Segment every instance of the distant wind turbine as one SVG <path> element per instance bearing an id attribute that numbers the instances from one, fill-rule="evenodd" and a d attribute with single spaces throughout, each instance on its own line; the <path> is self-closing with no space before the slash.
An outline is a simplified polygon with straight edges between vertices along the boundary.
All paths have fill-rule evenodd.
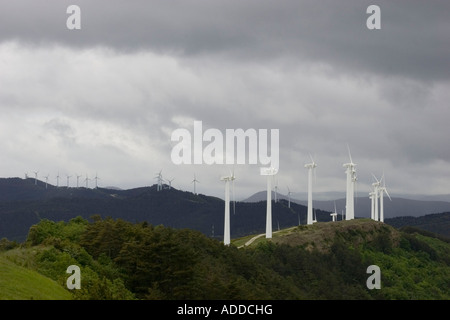
<path id="1" fill-rule="evenodd" d="M 162 189 L 163 180 L 162 175 L 162 169 L 161 169 L 155 178 L 157 179 L 157 191 L 161 191 Z"/>
<path id="2" fill-rule="evenodd" d="M 305 164 L 305 168 L 309 169 L 308 170 L 308 198 L 307 219 L 307 224 L 309 225 L 313 223 L 315 219 L 313 219 L 313 211 L 312 194 L 313 184 L 312 180 L 313 176 L 313 172 L 317 166 L 312 157 L 310 155 L 312 163 Z"/>
<path id="3" fill-rule="evenodd" d="M 98 180 L 100 180 L 100 177 L 99 179 L 97 172 L 96 175 L 94 179 L 95 181 L 95 187 L 97 190 L 98 186 Z"/>
<path id="4" fill-rule="evenodd" d="M 223 177 L 222 176 L 221 181 L 225 181 L 225 206 L 224 227 L 224 244 L 229 246 L 230 242 L 230 192 L 229 187 L 230 181 L 234 182 L 235 179 L 234 172 L 228 176 Z"/>
<path id="5" fill-rule="evenodd" d="M 71 176 L 67 175 L 67 188 L 69 188 L 69 180 Z"/>
<path id="6" fill-rule="evenodd" d="M 172 181 L 176 178 L 172 178 L 172 179 L 167 180 L 169 184 L 169 191 L 171 189 L 171 185 Z"/>
<path id="7" fill-rule="evenodd" d="M 350 153 L 350 149 L 347 144 L 347 146 L 350 160 L 351 161 L 342 165 L 346 168 L 347 179 L 346 192 L 346 220 L 353 220 L 355 216 L 354 213 L 354 186 L 357 179 L 356 176 L 355 163 L 353 163 L 352 158 Z"/>
<path id="8" fill-rule="evenodd" d="M 57 180 L 57 187 L 59 187 L 59 180 L 60 176 L 59 175 L 59 171 L 56 178 Z"/>
<path id="9" fill-rule="evenodd" d="M 45 184 L 47 190 L 49 175 L 49 174 L 45 177 L 46 181 L 46 186 Z"/>
<path id="10" fill-rule="evenodd" d="M 329 215 L 332 217 L 332 221 L 335 222 L 337 218 L 337 215 L 336 204 L 334 201 L 334 212 Z"/>
<path id="11" fill-rule="evenodd" d="M 291 205 L 290 207 L 291 201 L 291 196 L 292 192 L 290 190 L 289 186 L 287 186 L 288 192 L 288 206 L 290 209 Z"/>
<path id="12" fill-rule="evenodd" d="M 378 203 L 379 193 L 380 181 L 372 174 L 372 175 L 376 181 L 377 182 L 372 183 L 373 189 L 373 193 L 372 197 L 373 197 L 374 204 L 373 211 L 374 209 L 373 218 L 375 221 L 379 221 Z"/>
<path id="13" fill-rule="evenodd" d="M 266 175 L 267 177 L 267 196 L 266 217 L 266 238 L 272 238 L 272 201 L 271 196 L 272 190 L 271 185 L 271 181 L 273 177 L 277 172 L 278 171 L 271 167 L 269 168 L 261 168 L 261 175 Z"/>
<path id="14" fill-rule="evenodd" d="M 194 174 L 194 178 L 191 183 L 195 184 L 194 185 L 194 192 L 195 196 L 197 194 L 196 191 L 196 183 L 200 183 L 196 178 L 195 172 Z"/>
<path id="15" fill-rule="evenodd" d="M 37 185 L 37 178 L 39 171 L 37 171 L 33 172 L 35 173 L 35 185 Z"/>
<path id="16" fill-rule="evenodd" d="M 88 176 L 86 173 L 85 183 L 86 181 L 86 188 L 88 188 L 88 181 L 92 179 L 88 178 Z"/>
<path id="17" fill-rule="evenodd" d="M 380 221 L 383 222 L 384 222 L 384 203 L 383 199 L 384 195 L 384 191 L 388 196 L 391 201 L 393 201 L 392 200 L 386 188 L 384 176 L 384 173 L 382 177 L 383 182 L 383 186 L 379 188 L 380 196 Z"/>
<path id="18" fill-rule="evenodd" d="M 77 180 L 77 188 L 79 188 L 79 178 L 83 175 L 80 175 L 76 174 Z"/>

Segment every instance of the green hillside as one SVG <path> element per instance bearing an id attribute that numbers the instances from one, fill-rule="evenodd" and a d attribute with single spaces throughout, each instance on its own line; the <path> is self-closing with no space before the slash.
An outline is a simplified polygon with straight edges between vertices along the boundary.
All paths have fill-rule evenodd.
<path id="1" fill-rule="evenodd" d="M 22 267 L 11 261 L 5 255 L 0 253 L 0 300 L 67 300 L 72 299 L 71 293 L 64 289 L 61 285 L 39 273 L 28 268 Z"/>
<path id="2" fill-rule="evenodd" d="M 2 299 L 57 299 L 68 298 L 94 300 L 174 300 L 303 300 L 355 300 L 450 300 L 450 244 L 431 233 L 416 232 L 412 230 L 405 232 L 383 223 L 367 219 L 333 222 L 320 222 L 308 226 L 304 225 L 274 232 L 272 240 L 260 236 L 250 244 L 246 245 L 256 235 L 234 240 L 230 246 L 190 229 L 178 229 L 141 223 L 133 223 L 111 218 L 103 219 L 97 216 L 90 222 L 80 217 L 64 222 L 55 222 L 44 219 L 30 229 L 27 239 L 24 243 L 14 245 L 5 240 L 0 241 Z M 81 289 L 70 292 L 63 287 L 67 277 L 66 270 L 69 265 L 78 265 L 81 271 Z M 381 271 L 381 289 L 369 289 L 367 267 L 377 265 Z M 44 282 L 55 287 L 47 290 Z"/>

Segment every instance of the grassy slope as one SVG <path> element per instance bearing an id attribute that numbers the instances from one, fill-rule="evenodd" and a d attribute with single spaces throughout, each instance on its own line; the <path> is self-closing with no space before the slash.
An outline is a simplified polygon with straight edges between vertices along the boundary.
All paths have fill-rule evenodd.
<path id="1" fill-rule="evenodd" d="M 4 254 L 0 253 L 0 300 L 68 300 L 72 298 L 71 293 L 54 281 L 42 275 L 37 272 L 18 265 L 5 256 Z"/>

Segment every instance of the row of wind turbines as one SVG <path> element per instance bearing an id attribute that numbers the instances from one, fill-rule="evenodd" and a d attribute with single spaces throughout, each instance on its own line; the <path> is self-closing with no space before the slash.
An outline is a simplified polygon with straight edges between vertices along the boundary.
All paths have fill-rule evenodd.
<path id="1" fill-rule="evenodd" d="M 95 180 L 95 188 L 98 188 L 98 180 L 101 180 L 100 179 L 96 173 L 96 175 L 93 179 L 89 178 L 87 174 L 86 175 L 84 180 L 86 188 L 90 187 L 89 186 L 89 181 L 94 180 Z M 67 182 L 66 187 L 69 188 L 70 186 L 70 179 L 72 176 L 67 174 L 66 176 L 66 180 Z M 59 181 L 61 177 L 59 173 L 59 171 L 56 177 L 56 187 L 60 187 L 59 182 Z M 39 171 L 34 171 L 35 178 L 35 185 L 37 185 Z M 44 176 L 45 180 L 45 184 L 46 190 L 48 187 L 49 173 L 47 176 Z M 77 181 L 76 187 L 79 188 L 79 178 L 83 176 L 81 175 L 75 174 Z M 26 179 L 30 178 L 27 171 L 26 171 L 25 175 L 25 179 Z"/>
<path id="2" fill-rule="evenodd" d="M 349 159 L 351 161 L 343 164 L 346 175 L 346 195 L 345 220 L 351 220 L 355 219 L 354 201 L 354 196 L 357 180 L 356 169 L 356 165 L 353 161 L 351 155 L 350 150 L 348 147 Z M 373 175 L 376 181 L 372 185 L 374 190 L 369 193 L 371 201 L 371 219 L 378 221 L 384 222 L 384 217 L 383 198 L 385 192 L 392 201 L 383 180 L 383 186 L 380 186 L 384 176 L 379 180 Z M 277 169 L 271 168 L 261 168 L 261 175 L 267 176 L 266 227 L 265 237 L 269 239 L 272 238 L 272 188 L 271 183 L 273 178 L 277 173 Z M 230 182 L 234 183 L 235 177 L 234 172 L 220 179 L 225 182 L 225 198 L 224 231 L 224 245 L 230 245 Z M 308 172 L 308 193 L 307 216 L 307 226 L 317 222 L 316 218 L 313 214 L 313 174 L 315 177 L 315 172 L 317 165 L 310 155 L 311 162 L 304 165 Z M 332 221 L 336 221 L 337 217 L 336 207 L 333 213 L 331 213 Z M 290 195 L 292 193 L 288 187 L 289 206 L 290 208 Z M 378 200 L 380 205 L 380 210 L 378 215 Z"/>

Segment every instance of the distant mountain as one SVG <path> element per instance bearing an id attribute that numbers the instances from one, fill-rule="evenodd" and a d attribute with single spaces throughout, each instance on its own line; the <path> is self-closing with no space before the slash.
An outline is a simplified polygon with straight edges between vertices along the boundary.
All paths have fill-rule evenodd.
<path id="1" fill-rule="evenodd" d="M 417 217 L 406 216 L 402 217 L 397 217 L 385 220 L 386 223 L 392 226 L 398 228 L 407 227 L 414 227 L 428 231 L 438 234 L 443 235 L 450 239 L 450 212 L 445 212 L 443 213 L 435 214 L 431 214 L 423 216 Z"/>
<path id="2" fill-rule="evenodd" d="M 392 202 L 386 195 L 384 198 L 384 209 L 385 219 L 402 216 L 411 216 L 416 217 L 435 213 L 450 212 L 450 202 L 433 200 L 416 200 L 397 197 L 392 198 Z M 345 198 L 336 198 L 336 200 L 320 200 L 313 198 L 313 206 L 318 209 L 330 212 L 334 212 L 335 206 L 338 213 L 344 212 L 345 208 Z M 355 216 L 363 218 L 369 218 L 370 216 L 371 200 L 367 197 L 355 197 Z M 253 202 L 260 201 L 266 198 L 266 191 L 260 191 L 243 201 L 248 202 Z M 307 206 L 307 201 L 291 198 L 291 203 L 295 203 Z M 277 194 L 278 199 L 287 199 L 287 195 Z M 424 199 L 431 199 L 432 197 L 423 196 Z M 272 199 L 276 196 L 272 191 Z M 445 196 L 436 196 L 439 198 L 443 198 Z"/>
<path id="3" fill-rule="evenodd" d="M 218 198 L 179 190 L 167 186 L 161 191 L 157 191 L 156 186 L 137 188 L 125 190 L 56 187 L 47 185 L 43 182 L 32 179 L 9 178 L 0 180 L 0 238 L 6 237 L 10 240 L 23 241 L 28 233 L 30 227 L 43 219 L 48 219 L 54 221 L 67 221 L 77 216 L 81 216 L 87 219 L 96 214 L 105 217 L 119 218 L 132 222 L 140 222 L 145 221 L 154 225 L 163 225 L 176 228 L 189 228 L 200 231 L 208 236 L 222 238 L 224 221 L 224 201 Z M 235 206 L 231 204 L 231 237 L 237 237 L 253 233 L 260 233 L 265 231 L 266 216 L 266 203 L 262 201 L 253 203 L 236 202 Z M 306 223 L 306 206 L 292 203 L 290 209 L 285 199 L 273 204 L 272 222 L 274 230 Z M 331 221 L 329 213 L 316 209 L 317 221 Z"/>

